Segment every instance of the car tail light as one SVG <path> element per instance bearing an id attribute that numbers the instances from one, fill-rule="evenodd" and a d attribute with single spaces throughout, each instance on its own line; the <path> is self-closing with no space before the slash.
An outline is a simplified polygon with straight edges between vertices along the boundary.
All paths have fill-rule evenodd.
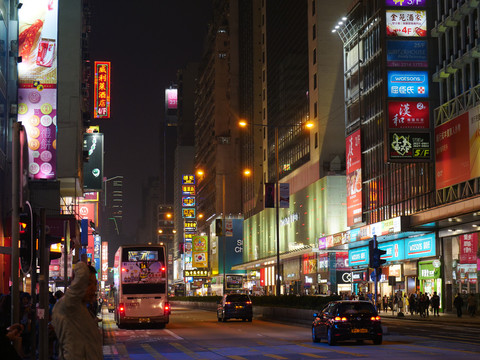
<path id="1" fill-rule="evenodd" d="M 225 302 L 225 305 L 230 305 L 232 303 L 230 302 Z"/>
<path id="2" fill-rule="evenodd" d="M 247 301 L 246 304 L 252 304 L 252 302 L 251 301 Z"/>
<path id="3" fill-rule="evenodd" d="M 334 318 L 334 321 L 337 322 L 346 322 L 347 320 L 347 318 L 345 317 L 340 317 L 338 316 Z"/>
<path id="4" fill-rule="evenodd" d="M 371 320 L 372 321 L 380 321 L 381 320 L 380 316 L 373 317 L 372 315 Z"/>

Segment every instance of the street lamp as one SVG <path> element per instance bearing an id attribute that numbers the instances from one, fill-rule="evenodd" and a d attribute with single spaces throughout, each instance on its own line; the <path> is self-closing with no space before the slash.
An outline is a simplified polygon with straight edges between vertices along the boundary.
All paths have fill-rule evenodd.
<path id="1" fill-rule="evenodd" d="M 280 296 L 281 289 L 280 268 L 280 247 L 279 224 L 280 223 L 279 216 L 279 160 L 278 137 L 278 127 L 288 127 L 290 128 L 294 126 L 288 125 L 274 125 L 249 123 L 253 126 L 270 127 L 274 127 L 275 158 L 275 199 L 276 221 L 276 296 Z M 315 125 L 311 121 L 307 121 L 302 124 L 306 127 L 304 128 L 310 129 Z M 245 127 L 250 124 L 245 120 L 241 119 L 238 123 L 240 127 Z"/>

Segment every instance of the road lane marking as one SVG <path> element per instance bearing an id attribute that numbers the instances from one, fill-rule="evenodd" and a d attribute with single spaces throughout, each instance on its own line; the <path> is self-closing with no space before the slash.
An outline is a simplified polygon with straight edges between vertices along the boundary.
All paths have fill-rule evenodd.
<path id="1" fill-rule="evenodd" d="M 370 355 L 366 355 L 358 353 L 349 352 L 331 349 L 326 347 L 321 347 L 321 348 L 317 346 L 311 345 L 306 344 L 298 342 L 296 345 L 319 350 L 319 349 L 337 353 L 345 355 L 348 355 L 356 357 L 367 357 Z"/>
<path id="2" fill-rule="evenodd" d="M 142 348 L 154 358 L 154 359 L 159 360 L 166 360 L 167 358 L 162 355 L 151 346 L 148 344 L 141 344 Z"/>
<path id="3" fill-rule="evenodd" d="M 164 329 L 163 331 L 167 333 L 171 336 L 178 340 L 183 340 L 183 338 L 175 334 L 175 333 L 168 329 Z"/>
<path id="4" fill-rule="evenodd" d="M 326 358 L 326 356 L 321 356 L 316 354 L 310 353 L 299 353 L 300 355 L 314 358 Z"/>
<path id="5" fill-rule="evenodd" d="M 197 354 L 193 351 L 178 343 L 173 342 L 169 344 L 191 357 L 198 360 L 208 360 L 202 358 Z"/>
<path id="6" fill-rule="evenodd" d="M 409 344 L 406 346 L 412 346 L 426 348 L 434 350 L 448 351 L 465 353 L 470 354 L 478 354 L 478 352 L 474 351 L 463 350 L 448 348 L 444 348 L 429 346 L 419 345 L 413 344 Z M 471 345 L 473 343 L 466 343 Z"/>
<path id="7" fill-rule="evenodd" d="M 275 359 L 284 360 L 288 360 L 288 358 L 278 355 L 272 354 L 263 354 L 263 356 L 270 357 Z"/>

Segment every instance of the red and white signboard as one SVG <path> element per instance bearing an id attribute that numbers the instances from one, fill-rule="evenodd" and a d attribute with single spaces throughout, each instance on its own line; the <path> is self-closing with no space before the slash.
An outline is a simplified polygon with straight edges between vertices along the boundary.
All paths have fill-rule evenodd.
<path id="1" fill-rule="evenodd" d="M 477 233 L 468 234 L 460 235 L 459 239 L 460 241 L 460 249 L 459 260 L 461 264 L 476 264 L 477 260 L 476 256 L 478 245 L 478 237 Z"/>
<path id="2" fill-rule="evenodd" d="M 426 101 L 392 101 L 388 103 L 388 111 L 389 129 L 429 129 L 429 103 Z"/>

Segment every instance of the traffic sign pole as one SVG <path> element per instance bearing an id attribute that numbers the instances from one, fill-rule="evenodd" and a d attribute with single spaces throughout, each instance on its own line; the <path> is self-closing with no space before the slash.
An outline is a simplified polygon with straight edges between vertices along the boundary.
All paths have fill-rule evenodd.
<path id="1" fill-rule="evenodd" d="M 377 310 L 378 310 L 378 299 L 377 292 L 378 272 L 378 268 L 375 268 L 374 271 L 375 271 L 374 284 L 374 297 L 375 295 L 374 303 Z M 377 236 L 375 235 L 373 235 L 374 246 L 374 250 L 377 246 Z"/>

